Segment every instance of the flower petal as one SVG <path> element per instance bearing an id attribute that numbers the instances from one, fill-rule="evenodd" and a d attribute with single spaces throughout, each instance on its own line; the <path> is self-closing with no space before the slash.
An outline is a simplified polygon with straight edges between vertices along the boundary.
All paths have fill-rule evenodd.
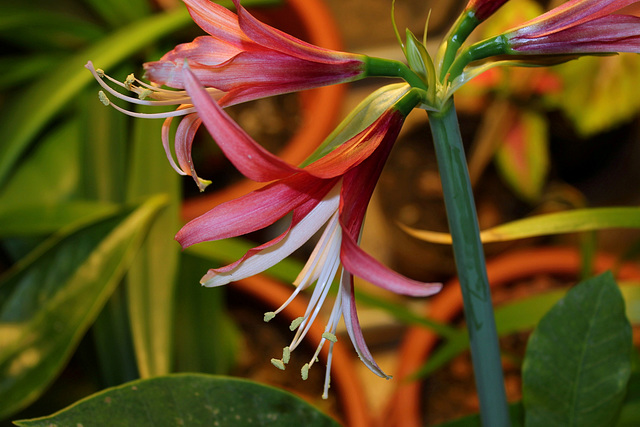
<path id="1" fill-rule="evenodd" d="M 209 0 L 183 0 L 192 18 L 197 25 L 212 36 L 225 41 L 230 44 L 235 44 L 238 48 L 242 48 L 242 44 L 250 40 L 245 35 L 240 28 L 237 15 L 226 8 Z"/>
<path id="2" fill-rule="evenodd" d="M 442 283 L 426 283 L 413 280 L 406 277 L 390 269 L 379 262 L 360 248 L 348 233 L 343 233 L 342 237 L 341 256 L 342 263 L 345 269 L 354 275 L 363 279 L 379 287 L 399 294 L 417 297 L 429 296 L 439 292 L 442 288 Z"/>
<path id="3" fill-rule="evenodd" d="M 209 132 L 226 156 L 234 165 L 237 169 L 247 177 L 255 181 L 264 182 L 271 181 L 289 176 L 298 171 L 299 169 L 288 164 L 269 152 L 258 144 L 223 111 L 200 84 L 192 72 L 185 66 L 183 70 L 186 90 L 192 98 L 193 103 Z"/>
<path id="4" fill-rule="evenodd" d="M 344 270 L 341 279 L 340 289 L 343 317 L 348 334 L 358 355 L 364 364 L 375 374 L 386 379 L 392 378 L 384 373 L 375 361 L 367 346 L 360 326 L 355 303 L 353 284 L 353 276 Z"/>
<path id="5" fill-rule="evenodd" d="M 266 47 L 286 54 L 292 56 L 312 62 L 333 64 L 337 66 L 341 63 L 355 61 L 359 66 L 362 71 L 364 71 L 364 65 L 363 56 L 359 55 L 335 51 L 323 48 L 310 44 L 263 23 L 254 17 L 240 4 L 240 0 L 233 0 L 237 10 L 239 26 L 246 35 L 253 41 Z"/>
<path id="6" fill-rule="evenodd" d="M 291 228 L 277 238 L 266 244 L 252 249 L 241 259 L 236 262 L 225 267 L 210 270 L 201 280 L 203 286 L 212 287 L 222 285 L 255 275 L 271 267 L 286 258 L 314 235 L 328 220 L 338 207 L 339 201 L 339 186 L 335 186 L 323 200 L 314 203 L 314 207 L 310 212 L 298 215 L 294 212 Z"/>

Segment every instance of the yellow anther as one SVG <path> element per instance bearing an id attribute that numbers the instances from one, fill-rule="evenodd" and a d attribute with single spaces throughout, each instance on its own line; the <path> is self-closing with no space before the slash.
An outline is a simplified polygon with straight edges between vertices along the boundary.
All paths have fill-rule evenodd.
<path id="1" fill-rule="evenodd" d="M 322 337 L 334 343 L 338 342 L 337 341 L 337 336 L 332 333 L 328 332 L 324 332 L 322 335 Z"/>
<path id="2" fill-rule="evenodd" d="M 268 312 L 264 313 L 264 322 L 268 322 L 274 318 L 275 318 L 276 314 L 275 312 Z"/>
<path id="3" fill-rule="evenodd" d="M 125 87 L 129 90 L 131 90 L 131 87 L 135 81 L 136 80 L 134 75 L 133 73 L 128 75 L 124 82 Z"/>
<path id="4" fill-rule="evenodd" d="M 287 346 L 283 348 L 283 355 L 282 360 L 284 364 L 285 364 L 289 363 L 290 359 L 290 354 L 291 352 L 289 347 Z"/>
<path id="5" fill-rule="evenodd" d="M 306 363 L 301 369 L 301 376 L 303 380 L 307 380 L 310 367 L 308 363 Z"/>

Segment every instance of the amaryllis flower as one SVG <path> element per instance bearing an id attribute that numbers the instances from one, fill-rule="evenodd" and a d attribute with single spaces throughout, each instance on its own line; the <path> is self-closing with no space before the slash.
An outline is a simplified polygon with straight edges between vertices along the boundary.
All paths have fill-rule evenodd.
<path id="1" fill-rule="evenodd" d="M 509 0 L 470 0 L 468 4 L 465 9 L 465 11 L 473 11 L 475 17 L 480 21 L 484 21 L 505 3 Z"/>
<path id="2" fill-rule="evenodd" d="M 360 358 L 377 375 L 389 378 L 376 363 L 366 345 L 358 320 L 354 298 L 353 275 L 393 292 L 414 296 L 427 296 L 439 291 L 442 285 L 418 282 L 407 278 L 385 267 L 359 247 L 358 243 L 366 209 L 379 175 L 407 114 L 418 103 L 416 98 L 409 108 L 399 106 L 390 108 L 363 131 L 304 168 L 293 167 L 267 152 L 248 136 L 217 104 L 189 69 L 185 67 L 183 78 L 185 86 L 207 129 L 236 167 L 249 178 L 261 181 L 271 181 L 265 187 L 234 200 L 221 204 L 185 225 L 175 237 L 184 248 L 198 243 L 243 235 L 264 228 L 290 214 L 290 222 L 287 230 L 276 238 L 247 252 L 241 259 L 224 267 L 209 270 L 201 281 L 204 286 L 219 286 L 257 274 L 286 258 L 324 227 L 324 231 L 309 260 L 295 281 L 296 288 L 290 300 L 303 290 L 316 283 L 306 314 L 292 324 L 292 330 L 298 330 L 291 344 L 283 350 L 283 359 L 272 359 L 274 365 L 284 370 L 290 354 L 301 342 L 325 301 L 334 278 L 340 274 L 338 295 L 316 355 L 328 340 L 330 346 L 324 397 L 328 389 L 332 347 L 336 340 L 335 333 L 340 317 L 344 318 L 348 333 Z M 315 355 L 303 369 L 303 379 L 315 360 Z M 274 317 L 289 301 L 277 311 L 265 314 L 266 322 Z"/>
<path id="3" fill-rule="evenodd" d="M 640 18 L 634 16 L 613 14 L 618 10 L 638 0 L 571 0 L 540 16 L 504 34 L 508 48 L 515 54 L 533 55 L 556 54 L 579 54 L 625 52 L 640 52 Z"/>
<path id="4" fill-rule="evenodd" d="M 216 88 L 226 93 L 219 102 L 223 106 L 258 98 L 354 80 L 364 76 L 366 56 L 320 48 L 293 37 L 259 21 L 242 7 L 239 0 L 233 0 L 238 15 L 220 5 L 208 0 L 183 0 L 195 22 L 210 35 L 198 37 L 190 43 L 179 45 L 157 61 L 144 64 L 146 75 L 153 82 L 175 88 L 184 88 L 184 83 L 181 70 L 186 61 L 199 80 L 207 87 Z"/>

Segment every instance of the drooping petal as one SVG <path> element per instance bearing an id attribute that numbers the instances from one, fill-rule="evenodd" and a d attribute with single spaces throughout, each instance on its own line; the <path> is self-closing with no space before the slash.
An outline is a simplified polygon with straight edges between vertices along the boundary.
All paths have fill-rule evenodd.
<path id="1" fill-rule="evenodd" d="M 311 211 L 297 218 L 295 211 L 290 229 L 282 235 L 268 243 L 250 250 L 244 257 L 236 262 L 225 267 L 210 270 L 201 280 L 203 286 L 212 287 L 222 285 L 255 275 L 271 267 L 290 255 L 313 236 L 329 219 L 337 210 L 339 202 L 339 186 L 335 186 L 333 190 L 321 201 L 317 202 Z"/>
<path id="2" fill-rule="evenodd" d="M 375 361 L 365 341 L 357 314 L 354 295 L 353 282 L 353 276 L 344 270 L 341 277 L 340 291 L 343 317 L 348 334 L 358 355 L 364 364 L 375 374 L 386 379 L 392 378 L 384 373 Z"/>
<path id="3" fill-rule="evenodd" d="M 185 88 L 191 97 L 200 117 L 211 135 L 227 157 L 242 174 L 255 181 L 266 182 L 284 178 L 293 174 L 299 170 L 283 161 L 269 152 L 257 143 L 225 113 L 200 84 L 188 67 L 184 67 Z"/>
<path id="4" fill-rule="evenodd" d="M 505 3 L 509 0 L 470 0 L 467 6 L 466 5 L 466 10 L 470 10 L 474 11 L 476 18 L 481 21 L 485 20 L 490 16 Z"/>
<path id="5" fill-rule="evenodd" d="M 360 248 L 349 234 L 344 232 L 342 236 L 341 257 L 343 267 L 352 274 L 377 286 L 395 293 L 405 295 L 419 297 L 429 296 L 439 292 L 442 288 L 442 284 L 438 283 L 426 283 L 413 280 L 406 277 L 390 269 L 379 262 Z"/>
<path id="6" fill-rule="evenodd" d="M 221 204 L 186 224 L 176 235 L 176 240 L 185 248 L 197 243 L 239 236 L 265 228 L 295 209 L 310 201 L 318 202 L 323 199 L 334 185 L 336 181 L 321 180 L 313 178 L 303 174 L 299 174 L 285 180 L 275 182 L 241 197 Z"/>

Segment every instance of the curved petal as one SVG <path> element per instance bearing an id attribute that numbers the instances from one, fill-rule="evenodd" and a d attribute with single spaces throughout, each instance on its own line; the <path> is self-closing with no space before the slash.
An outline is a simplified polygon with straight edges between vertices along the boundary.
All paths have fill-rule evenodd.
<path id="1" fill-rule="evenodd" d="M 354 275 L 359 277 L 379 287 L 399 294 L 417 297 L 429 296 L 439 292 L 442 288 L 442 283 L 426 283 L 413 280 L 406 277 L 394 271 L 383 265 L 361 249 L 354 240 L 348 233 L 343 233 L 342 237 L 341 254 L 342 263 L 345 269 Z"/>
<path id="2" fill-rule="evenodd" d="M 518 36 L 525 35 L 532 37 L 541 37 L 605 16 L 614 12 L 626 6 L 636 2 L 639 0 L 571 0 L 533 19 L 514 29 L 508 32 L 513 33 Z"/>
<path id="3" fill-rule="evenodd" d="M 343 317 L 348 334 L 359 357 L 366 366 L 375 374 L 386 379 L 392 378 L 384 373 L 375 361 L 367 346 L 360 326 L 355 303 L 353 284 L 353 277 L 347 272 L 343 271 L 341 278 L 340 291 L 342 301 L 342 311 Z"/>
<path id="4" fill-rule="evenodd" d="M 180 44 L 164 55 L 160 60 L 144 63 L 145 75 L 149 80 L 175 88 L 184 88 L 182 72 L 182 68 L 186 58 L 191 64 L 196 63 L 203 67 L 210 67 L 219 65 L 228 61 L 243 51 L 236 46 L 223 40 L 216 39 L 210 36 L 201 36 L 188 43 Z"/>
<path id="5" fill-rule="evenodd" d="M 258 144 L 224 112 L 201 85 L 188 67 L 184 67 L 185 88 L 191 97 L 194 104 L 207 129 L 226 156 L 234 165 L 237 169 L 247 177 L 255 181 L 264 182 L 281 179 L 296 173 L 299 169 L 288 164 L 269 152 Z"/>
<path id="6" fill-rule="evenodd" d="M 268 243 L 252 249 L 241 259 L 236 262 L 225 267 L 210 270 L 201 280 L 203 286 L 212 287 L 222 285 L 257 274 L 271 267 L 290 255 L 313 236 L 328 220 L 337 210 L 339 202 L 339 186 L 335 186 L 324 199 L 320 201 L 310 200 L 307 207 L 313 206 L 312 211 L 301 213 L 295 212 L 290 228 L 280 236 Z"/>
<path id="7" fill-rule="evenodd" d="M 243 43 L 249 40 L 239 27 L 237 15 L 226 8 L 209 0 L 183 0 L 192 18 L 197 25 L 209 34 L 214 37 L 224 40 L 241 48 Z"/>
<path id="8" fill-rule="evenodd" d="M 267 227 L 290 212 L 310 201 L 316 203 L 324 198 L 336 181 L 319 180 L 303 175 L 297 175 L 289 179 L 276 182 L 238 198 L 221 204 L 186 224 L 176 235 L 176 240 L 185 248 L 197 243 L 216 240 L 243 235 Z"/>
<path id="9" fill-rule="evenodd" d="M 180 168 L 179 168 L 174 159 L 170 148 L 171 144 L 170 139 L 170 130 L 173 117 L 170 117 L 165 119 L 162 126 L 161 135 L 164 151 L 171 166 L 178 174 L 183 175 L 187 175 L 187 173 Z"/>
<path id="10" fill-rule="evenodd" d="M 368 127 L 358 134 L 326 155 L 314 162 L 304 168 L 305 171 L 317 177 L 326 178 L 342 175 L 352 168 L 358 165 L 370 157 L 380 145 L 392 145 L 397 138 L 405 118 L 398 111 L 391 109 L 386 111 Z"/>
<path id="11" fill-rule="evenodd" d="M 239 26 L 246 35 L 252 40 L 257 43 L 274 50 L 309 61 L 323 63 L 330 63 L 336 65 L 340 63 L 356 60 L 360 63 L 361 70 L 364 71 L 364 65 L 363 56 L 359 55 L 335 51 L 319 47 L 303 41 L 263 23 L 254 17 L 241 5 L 239 0 L 233 0 L 237 10 Z"/>
<path id="12" fill-rule="evenodd" d="M 176 157 L 182 170 L 192 177 L 200 189 L 202 192 L 210 182 L 199 178 L 195 170 L 191 154 L 192 152 L 192 147 L 195 135 L 202 122 L 197 114 L 193 113 L 184 117 L 180 122 L 176 131 L 175 140 L 175 147 Z"/>

